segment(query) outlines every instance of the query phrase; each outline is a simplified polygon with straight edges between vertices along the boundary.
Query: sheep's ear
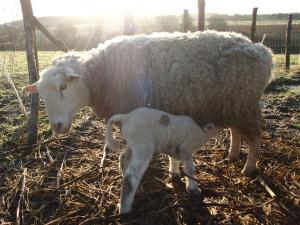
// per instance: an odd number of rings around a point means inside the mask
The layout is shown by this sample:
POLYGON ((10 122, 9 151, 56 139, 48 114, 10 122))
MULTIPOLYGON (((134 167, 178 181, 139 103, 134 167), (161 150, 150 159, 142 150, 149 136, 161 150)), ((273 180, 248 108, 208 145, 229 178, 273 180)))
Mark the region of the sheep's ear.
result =
POLYGON ((30 85, 23 87, 22 90, 24 92, 34 93, 38 93, 37 85, 37 81, 36 83, 34 83, 30 85))
POLYGON ((80 74, 75 73, 75 71, 71 68, 66 68, 66 74, 67 78, 71 79, 76 78, 80 78, 83 76, 80 74))
POLYGON ((82 76, 82 75, 74 73, 70 74, 67 74, 67 77, 71 79, 76 78, 81 78, 82 76))
POLYGON ((203 130, 204 132, 208 132, 212 131, 215 127, 214 124, 208 123, 210 124, 207 124, 203 126, 203 130))

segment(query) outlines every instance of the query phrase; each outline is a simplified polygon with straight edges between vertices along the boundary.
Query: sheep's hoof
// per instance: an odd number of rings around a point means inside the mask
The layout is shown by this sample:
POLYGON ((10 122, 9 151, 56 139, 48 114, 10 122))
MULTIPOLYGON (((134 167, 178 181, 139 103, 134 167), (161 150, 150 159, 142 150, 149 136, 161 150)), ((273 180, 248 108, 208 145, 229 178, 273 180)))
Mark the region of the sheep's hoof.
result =
POLYGON ((245 176, 250 177, 252 178, 256 176, 258 172, 256 168, 252 169, 254 168, 249 169, 251 168, 244 168, 242 171, 242 172, 245 176))

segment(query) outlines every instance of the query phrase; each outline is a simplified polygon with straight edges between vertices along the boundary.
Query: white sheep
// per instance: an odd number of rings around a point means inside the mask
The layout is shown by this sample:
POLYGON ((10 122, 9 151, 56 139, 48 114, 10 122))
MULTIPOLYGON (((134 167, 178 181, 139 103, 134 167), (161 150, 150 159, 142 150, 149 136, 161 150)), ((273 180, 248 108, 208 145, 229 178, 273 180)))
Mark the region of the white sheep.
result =
POLYGON ((206 31, 193 33, 159 33, 148 35, 122 36, 106 42, 97 48, 82 54, 69 53, 54 60, 52 65, 43 71, 39 80, 26 88, 29 92, 39 92, 44 101, 51 125, 56 133, 67 133, 79 109, 89 105, 100 117, 107 118, 118 113, 127 113, 136 108, 149 105, 154 108, 178 115, 186 115, 191 117, 200 125, 203 120, 210 121, 220 127, 229 127, 231 131, 231 143, 229 155, 229 159, 233 161, 238 160, 240 148, 241 134, 245 135, 250 149, 243 172, 247 175, 252 175, 256 169, 256 165, 261 138, 261 129, 263 122, 259 102, 266 86, 271 77, 271 71, 273 64, 271 51, 260 43, 253 43, 247 38, 240 34, 225 32, 206 31))
POLYGON ((120 167, 124 175, 121 193, 120 210, 120 214, 128 213, 132 210, 132 206, 136 190, 144 173, 145 172, 154 153, 164 153, 168 154, 170 163, 169 170, 171 178, 175 177, 179 177, 179 169, 180 161, 183 165, 184 171, 188 176, 186 187, 187 191, 196 195, 200 194, 197 183, 193 178, 195 178, 195 168, 192 157, 195 152, 213 136, 220 130, 212 124, 208 124, 202 127, 198 126, 192 118, 187 116, 175 116, 159 110, 142 107, 134 110, 127 114, 118 114, 110 118, 107 124, 106 144, 110 149, 115 150, 120 149, 112 134, 112 125, 115 123, 120 123, 122 136, 125 138, 127 146, 120 157, 120 167))

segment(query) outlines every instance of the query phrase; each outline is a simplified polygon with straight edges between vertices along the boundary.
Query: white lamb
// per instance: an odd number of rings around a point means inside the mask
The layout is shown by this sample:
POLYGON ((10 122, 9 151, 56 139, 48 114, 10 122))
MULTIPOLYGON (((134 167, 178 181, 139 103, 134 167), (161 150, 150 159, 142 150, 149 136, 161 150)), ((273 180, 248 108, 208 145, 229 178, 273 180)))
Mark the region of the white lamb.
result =
POLYGON ((121 133, 125 139, 127 144, 126 148, 122 153, 120 157, 120 167, 123 173, 123 183, 121 192, 120 211, 121 214, 128 213, 132 210, 132 206, 136 190, 144 173, 145 172, 154 153, 155 152, 169 154, 169 170, 171 178, 179 175, 179 169, 180 161, 183 165, 184 171, 188 176, 186 187, 187 191, 194 194, 200 194, 196 181, 191 178, 195 178, 195 167, 192 158, 193 154, 204 144, 220 130, 212 124, 208 124, 203 127, 198 126, 192 118, 187 116, 176 116, 159 110, 142 107, 134 110, 127 114, 119 114, 115 115, 109 119, 107 126, 106 144, 110 149, 115 150, 120 149, 117 143, 112 136, 112 127, 113 123, 120 123, 121 133))

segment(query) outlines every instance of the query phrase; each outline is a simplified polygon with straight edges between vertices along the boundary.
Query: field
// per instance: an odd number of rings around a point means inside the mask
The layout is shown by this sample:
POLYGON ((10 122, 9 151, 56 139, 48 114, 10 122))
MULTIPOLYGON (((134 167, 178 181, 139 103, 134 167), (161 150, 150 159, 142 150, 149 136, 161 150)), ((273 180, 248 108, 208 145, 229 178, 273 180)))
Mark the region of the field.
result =
MULTIPOLYGON (((297 224, 300 220, 300 139, 300 77, 299 56, 293 54, 291 70, 287 73, 284 69, 284 55, 275 55, 276 65, 273 80, 267 88, 263 100, 263 112, 266 123, 264 129, 259 164, 260 176, 250 179, 242 175, 241 171, 246 159, 247 146, 243 145, 240 162, 230 164, 223 161, 229 148, 229 130, 224 130, 195 155, 196 173, 204 198, 203 202, 191 199, 182 186, 172 188, 167 173, 167 158, 164 154, 155 156, 137 192, 134 205, 134 211, 123 224, 169 224, 297 224), (261 185, 261 181, 265 182, 266 186, 261 185)), ((118 154, 109 153, 104 162, 104 167, 100 166, 104 145, 105 123, 86 108, 81 111, 68 136, 53 137, 42 102, 40 106, 39 135, 40 144, 32 148, 26 146, 27 126, 27 118, 21 113, 15 95, 0 68, 0 224, 16 224, 20 221, 24 224, 114 224, 120 223, 117 207, 122 177, 118 168, 118 154)), ((24 52, 17 52, 15 58, 13 80, 27 109, 29 108, 29 97, 21 92, 21 88, 28 83, 27 66, 24 52)), ((48 65, 53 57, 61 52, 39 52, 40 70, 48 65)), ((0 56, 5 59, 8 70, 12 71, 11 60, 12 52, 0 52, 0 56)))
MULTIPOLYGON (((285 25, 287 24, 287 20, 268 20, 270 21, 263 20, 259 20, 258 18, 257 23, 259 25, 275 25, 273 24, 280 25, 285 25)), ((227 24, 230 25, 247 25, 251 26, 252 22, 252 20, 249 20, 245 21, 227 21, 227 24)), ((300 20, 293 20, 293 24, 300 24, 300 20)))

